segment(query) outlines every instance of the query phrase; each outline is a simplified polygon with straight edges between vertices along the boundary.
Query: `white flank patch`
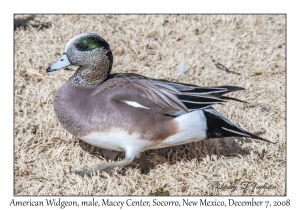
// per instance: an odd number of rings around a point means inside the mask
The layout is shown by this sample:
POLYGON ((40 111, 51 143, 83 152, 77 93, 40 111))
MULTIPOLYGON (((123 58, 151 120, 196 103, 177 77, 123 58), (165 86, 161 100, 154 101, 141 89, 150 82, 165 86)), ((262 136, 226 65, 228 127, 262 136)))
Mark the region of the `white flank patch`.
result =
POLYGON ((135 158, 137 156, 148 147, 152 144, 153 144, 153 141, 150 141, 141 139, 140 135, 135 133, 131 134, 131 135, 126 131, 118 129, 114 129, 116 130, 112 130, 109 132, 105 132, 97 133, 99 132, 94 132, 82 137, 80 137, 80 139, 91 145, 102 148, 110 150, 119 151, 125 151, 126 155, 126 157, 131 157, 135 158))
POLYGON ((138 107, 142 108, 149 109, 149 108, 142 105, 136 102, 132 101, 121 101, 129 105, 134 107, 138 107))
POLYGON ((197 110, 180 116, 175 118, 174 120, 177 121, 179 127, 179 131, 178 133, 174 135, 169 137, 160 144, 155 146, 155 148, 159 148, 171 146, 175 145, 179 145, 192 142, 203 140, 207 138, 206 132, 207 128, 207 121, 205 116, 202 110, 197 110))

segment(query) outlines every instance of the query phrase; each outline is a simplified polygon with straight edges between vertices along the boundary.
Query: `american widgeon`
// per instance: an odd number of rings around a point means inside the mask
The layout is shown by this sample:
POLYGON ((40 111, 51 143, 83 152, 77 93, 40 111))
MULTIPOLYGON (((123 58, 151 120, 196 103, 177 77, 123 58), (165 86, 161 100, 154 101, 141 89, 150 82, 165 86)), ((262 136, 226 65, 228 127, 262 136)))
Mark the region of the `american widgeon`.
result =
POLYGON ((110 74, 113 63, 113 55, 109 45, 105 40, 95 33, 82 33, 71 38, 67 43, 61 57, 45 71, 50 72, 72 65, 80 66, 71 78, 60 87, 55 96, 54 107, 57 118, 63 127, 74 136, 94 146, 116 151, 124 151, 126 156, 123 160, 103 164, 94 168, 73 172, 77 174, 88 174, 98 171, 102 171, 116 167, 122 167, 131 163, 136 157, 140 159, 140 165, 142 173, 147 173, 148 167, 145 158, 145 151, 150 149, 161 148, 203 140, 209 138, 234 137, 245 137, 257 139, 267 142, 272 142, 246 131, 231 122, 210 106, 216 104, 225 103, 224 99, 232 99, 222 95, 230 92, 244 90, 244 88, 233 86, 222 86, 204 87, 158 79, 148 78, 137 74, 127 73, 110 74))

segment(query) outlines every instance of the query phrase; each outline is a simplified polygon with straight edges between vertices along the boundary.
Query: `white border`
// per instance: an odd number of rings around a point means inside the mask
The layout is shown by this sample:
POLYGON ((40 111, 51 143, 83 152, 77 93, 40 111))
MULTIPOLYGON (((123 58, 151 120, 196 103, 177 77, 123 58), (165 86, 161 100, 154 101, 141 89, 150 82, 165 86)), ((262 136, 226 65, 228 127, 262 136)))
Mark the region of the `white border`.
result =
MULTIPOLYGON (((24 1, 16 1, 6 2, 6 6, 2 8, 1 15, 1 83, 1 125, 0 127, 3 134, 1 136, 1 150, 0 154, 1 168, 0 190, 1 194, 0 205, 1 209, 8 209, 10 201, 14 198, 20 200, 29 200, 31 197, 13 197, 13 126, 13 69, 13 14, 16 13, 287 13, 287 67, 290 71, 287 71, 288 103, 287 110, 287 136, 288 142, 287 146, 288 156, 287 197, 255 197, 256 200, 269 200, 269 201, 290 199, 292 206, 300 206, 300 200, 297 195, 300 189, 298 176, 300 171, 298 153, 299 141, 297 137, 299 110, 300 105, 298 100, 299 94, 299 52, 299 25, 300 17, 296 1, 280 1, 262 0, 242 1, 238 0, 232 1, 213 0, 209 1, 169 1, 153 0, 146 3, 143 1, 93 1, 86 2, 66 1, 59 1, 55 0, 43 2, 39 5, 34 1, 30 0, 24 1), (10 3, 11 8, 7 7, 10 3)), ((233 198, 236 200, 251 200, 251 197, 216 197, 219 200, 226 200, 233 198)), ((87 197, 65 197, 62 199, 71 200, 87 200, 91 198, 87 197)), ((123 197, 109 197, 114 200, 126 200, 129 198, 123 197)), ((162 200, 173 200, 182 199, 181 197, 169 197, 162 200)), ((35 200, 43 200, 45 197, 34 197, 35 200)), ((141 197, 145 200, 151 200, 154 198, 148 197, 141 197)), ((22 209, 32 209, 32 207, 22 207, 22 209)), ((200 199, 195 197, 189 197, 194 200, 200 199)), ((45 207, 42 209, 48 209, 52 207, 45 207)), ((214 197, 207 197, 206 198, 213 199, 214 197)), ((131 209, 129 207, 121 209, 131 209)), ((80 207, 75 209, 84 209, 80 207)))

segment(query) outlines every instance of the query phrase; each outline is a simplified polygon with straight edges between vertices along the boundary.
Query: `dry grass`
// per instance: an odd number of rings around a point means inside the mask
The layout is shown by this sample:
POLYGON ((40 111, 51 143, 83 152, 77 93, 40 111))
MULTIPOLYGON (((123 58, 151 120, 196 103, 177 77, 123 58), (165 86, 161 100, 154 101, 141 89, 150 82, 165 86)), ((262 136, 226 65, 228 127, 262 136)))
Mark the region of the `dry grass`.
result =
MULTIPOLYGON (((170 195, 286 195, 286 141, 285 128, 286 124, 285 65, 285 15, 123 15, 36 15, 20 22, 15 27, 15 160, 14 164, 15 176, 15 195, 147 195, 161 187, 169 191, 170 195), (147 175, 140 175, 137 161, 127 167, 126 175, 121 174, 118 168, 92 177, 67 174, 70 168, 81 169, 94 166, 115 158, 122 158, 123 153, 115 156, 98 148, 91 147, 75 138, 64 130, 57 121, 53 108, 53 98, 56 91, 75 71, 62 70, 49 75, 45 73, 45 69, 58 59, 64 48, 66 42, 75 35, 86 31, 98 33, 110 43, 114 58, 113 72, 131 72, 141 74, 145 76, 206 86, 221 85, 237 85, 248 89, 230 95, 249 102, 248 106, 242 103, 231 101, 221 106, 215 106, 223 115, 247 130, 279 143, 274 145, 255 140, 239 138, 213 139, 191 144, 150 151, 146 152, 151 165, 151 172, 147 175), (245 181, 253 183, 273 185, 272 189, 243 190, 240 186, 245 181), (189 68, 182 77, 175 77, 177 66, 185 60, 189 68), (211 60, 211 57, 225 66, 242 75, 230 74, 216 67, 211 60), (215 187, 218 181, 237 186, 236 190, 215 187)), ((18 15, 14 18, 23 18, 27 16, 18 15)))

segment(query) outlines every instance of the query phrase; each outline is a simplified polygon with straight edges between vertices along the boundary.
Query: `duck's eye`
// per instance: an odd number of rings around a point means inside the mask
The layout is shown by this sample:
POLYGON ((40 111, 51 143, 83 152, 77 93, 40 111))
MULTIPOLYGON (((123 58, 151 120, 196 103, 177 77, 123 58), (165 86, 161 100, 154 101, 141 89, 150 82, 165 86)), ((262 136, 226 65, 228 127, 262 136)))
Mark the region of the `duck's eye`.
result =
POLYGON ((82 51, 86 49, 87 48, 86 45, 82 44, 83 43, 79 43, 75 45, 78 50, 82 51))

